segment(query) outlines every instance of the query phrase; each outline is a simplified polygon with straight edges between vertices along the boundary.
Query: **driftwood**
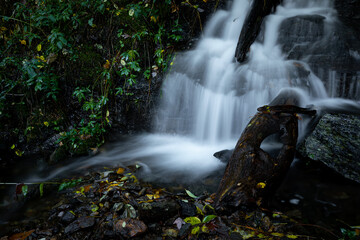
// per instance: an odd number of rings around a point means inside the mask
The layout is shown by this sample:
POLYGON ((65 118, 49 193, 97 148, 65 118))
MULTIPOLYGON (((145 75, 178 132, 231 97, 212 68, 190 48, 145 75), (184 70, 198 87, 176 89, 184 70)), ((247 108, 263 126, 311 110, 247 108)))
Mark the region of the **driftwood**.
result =
POLYGON ((236 49, 235 56, 237 61, 241 63, 241 62, 245 61, 248 52, 252 43, 254 42, 260 31, 263 20, 270 13, 275 10, 276 6, 280 4, 283 0, 255 0, 252 4, 251 9, 249 13, 246 18, 241 31, 236 49))
POLYGON ((218 210, 230 210, 241 205, 251 206, 260 204, 261 200, 265 197, 278 186, 289 168, 294 156, 298 133, 298 118, 297 113, 311 115, 315 115, 317 111, 292 105, 278 105, 274 106, 265 106, 258 108, 258 112, 251 120, 243 132, 238 142, 228 163, 223 177, 216 195, 216 205, 218 210), (268 153, 259 147, 264 139, 273 134, 279 134, 280 141, 283 145, 277 157, 273 157, 268 153))

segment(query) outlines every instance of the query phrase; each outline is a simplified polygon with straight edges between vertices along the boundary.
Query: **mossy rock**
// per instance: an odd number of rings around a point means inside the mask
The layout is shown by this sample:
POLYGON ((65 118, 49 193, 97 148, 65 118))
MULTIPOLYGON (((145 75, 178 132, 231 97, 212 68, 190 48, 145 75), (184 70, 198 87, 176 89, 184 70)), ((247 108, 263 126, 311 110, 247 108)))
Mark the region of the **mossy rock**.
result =
POLYGON ((341 114, 325 114, 319 122, 314 131, 305 140, 303 145, 299 149, 302 154, 311 159, 323 162, 329 167, 335 170, 345 177, 355 181, 360 182, 360 123, 360 116, 341 114))

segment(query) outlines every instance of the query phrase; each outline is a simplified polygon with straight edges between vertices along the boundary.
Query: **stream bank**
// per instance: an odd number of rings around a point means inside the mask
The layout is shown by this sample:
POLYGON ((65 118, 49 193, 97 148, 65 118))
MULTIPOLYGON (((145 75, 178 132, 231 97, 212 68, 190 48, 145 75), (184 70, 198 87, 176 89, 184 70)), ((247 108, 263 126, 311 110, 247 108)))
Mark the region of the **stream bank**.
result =
POLYGON ((359 220, 359 214, 354 214, 355 207, 360 198, 359 184, 349 182, 324 166, 303 160, 297 160, 288 175, 287 180, 277 192, 276 199, 271 207, 250 209, 242 208, 230 215, 215 212, 213 208, 214 195, 204 190, 218 185, 213 175, 203 181, 204 185, 199 188, 200 183, 192 185, 182 184, 178 186, 144 182, 136 176, 141 169, 139 165, 93 171, 78 181, 79 177, 67 180, 67 184, 62 185, 64 189, 57 193, 58 185, 49 185, 44 188, 44 194, 40 199, 38 186, 32 188, 27 198, 22 200, 25 205, 21 210, 24 218, 9 222, 1 228, 1 240, 21 238, 32 239, 140 239, 245 239, 251 238, 260 239, 339 239, 346 236, 345 231, 350 234, 356 230, 348 227, 359 220), (313 192, 309 192, 308 185, 317 185, 313 192), (70 183, 77 181, 76 186, 72 187, 70 183))

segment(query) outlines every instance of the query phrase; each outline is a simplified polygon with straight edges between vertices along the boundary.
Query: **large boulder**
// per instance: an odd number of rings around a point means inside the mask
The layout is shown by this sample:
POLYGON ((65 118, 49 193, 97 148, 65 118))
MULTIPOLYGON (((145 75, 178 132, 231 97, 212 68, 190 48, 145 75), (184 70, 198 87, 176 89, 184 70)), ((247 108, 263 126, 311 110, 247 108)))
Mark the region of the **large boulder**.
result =
POLYGON ((311 159, 322 162, 342 175, 347 178, 355 181, 360 182, 360 116, 341 114, 325 114, 321 119, 314 130, 305 140, 299 150, 301 154, 311 159))

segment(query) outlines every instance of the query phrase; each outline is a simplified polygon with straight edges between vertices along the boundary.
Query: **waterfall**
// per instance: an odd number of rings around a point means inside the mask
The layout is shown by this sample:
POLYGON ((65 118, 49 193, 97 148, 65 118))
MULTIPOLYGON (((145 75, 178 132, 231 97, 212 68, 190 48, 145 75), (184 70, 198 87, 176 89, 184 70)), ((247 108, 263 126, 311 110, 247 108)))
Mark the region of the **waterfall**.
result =
MULTIPOLYGON (((239 34, 251 4, 250 0, 234 0, 229 6, 228 10, 218 10, 207 24, 202 37, 195 48, 189 51, 177 54, 172 63, 171 69, 163 82, 161 98, 158 113, 154 118, 154 133, 130 137, 110 145, 98 156, 78 160, 49 174, 46 178, 34 177, 31 181, 43 181, 66 172, 76 171, 97 165, 127 165, 136 163, 142 166, 142 172, 152 180, 169 182, 181 180, 186 182, 200 179, 207 176, 217 169, 223 168, 224 164, 214 157, 213 153, 223 149, 233 149, 242 131, 259 106, 267 104, 281 91, 290 89, 299 96, 300 106, 317 103, 320 107, 329 103, 336 107, 343 100, 335 99, 329 101, 329 97, 337 97, 335 89, 339 85, 336 79, 337 73, 332 70, 320 76, 327 75, 328 87, 318 78, 320 70, 314 73, 308 61, 312 56, 304 54, 297 59, 289 60, 289 54, 295 54, 293 50, 306 47, 301 53, 306 53, 309 41, 306 34, 302 39, 294 38, 294 45, 288 45, 278 43, 288 37, 286 31, 281 30, 282 22, 299 15, 309 16, 313 15, 317 16, 304 23, 309 25, 295 25, 296 29, 319 33, 325 32, 324 36, 315 39, 319 45, 331 31, 332 24, 336 21, 336 14, 331 0, 284 0, 283 4, 277 8, 276 12, 266 17, 262 30, 256 42, 252 44, 247 62, 243 64, 235 62, 234 54, 239 34), (312 21, 324 21, 324 28, 313 28, 312 21), (283 51, 288 47, 288 52, 283 51)), ((305 121, 300 126, 300 133, 304 127, 305 121)), ((355 92, 359 92, 359 88, 353 87, 355 92)))
POLYGON ((163 97, 159 113, 155 121, 155 128, 162 132, 172 132, 186 135, 200 141, 212 144, 225 141, 237 139, 251 117, 259 106, 269 103, 283 88, 293 88, 304 95, 304 99, 328 97, 326 91, 319 78, 315 76, 305 62, 286 60, 277 41, 280 24, 284 19, 301 14, 322 14, 325 18, 330 19, 332 14, 330 1, 285 1, 284 6, 279 6, 277 12, 267 17, 265 25, 262 42, 258 41, 251 46, 248 62, 240 65, 234 61, 234 54, 238 36, 251 3, 246 0, 236 0, 228 11, 218 11, 209 23, 203 37, 195 49, 176 57, 171 73, 166 77, 162 91, 163 97), (300 70, 311 72, 306 78, 300 76, 300 70))

